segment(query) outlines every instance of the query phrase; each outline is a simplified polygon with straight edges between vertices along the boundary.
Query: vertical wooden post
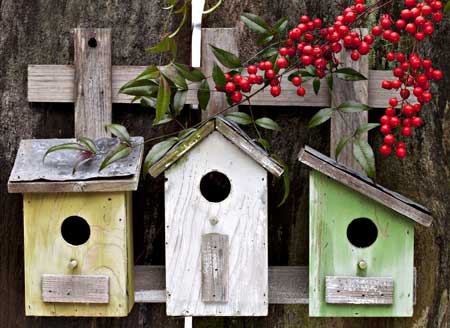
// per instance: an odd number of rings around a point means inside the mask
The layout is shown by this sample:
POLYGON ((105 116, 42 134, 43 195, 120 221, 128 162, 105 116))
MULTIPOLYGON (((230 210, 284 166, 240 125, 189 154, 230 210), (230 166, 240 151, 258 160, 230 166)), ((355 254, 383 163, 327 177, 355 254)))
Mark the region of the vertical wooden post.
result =
MULTIPOLYGON (((331 152, 331 157, 335 157, 335 151, 338 144, 342 137, 350 135, 362 124, 368 123, 368 112, 362 112, 360 113, 341 113, 335 113, 331 120, 331 138, 330 142, 331 152)), ((346 101, 356 101, 364 104, 368 104, 368 80, 355 82, 339 80, 335 78, 333 90, 331 94, 331 107, 337 106, 346 101)), ((368 56, 362 56, 360 60, 355 62, 350 57, 351 50, 344 50, 339 54, 338 59, 343 65, 343 67, 350 67, 358 71, 369 79, 369 61, 368 56)), ((353 154, 353 145, 350 141, 345 147, 340 155, 339 162, 363 173, 363 171, 359 164, 355 160, 353 154)), ((361 36, 367 35, 367 29, 359 29, 361 36)), ((367 139, 367 134, 363 137, 367 139)))
MULTIPOLYGON (((202 40, 202 58, 201 63, 203 73, 207 76, 211 76, 215 59, 211 49, 210 44, 230 52, 238 56, 237 32, 237 28, 203 28, 202 31, 203 35, 202 40)), ((202 113, 202 121, 216 114, 228 106, 225 95, 222 93, 212 92, 209 104, 208 109, 202 113)), ((210 78, 210 88, 214 90, 214 82, 210 78)), ((237 110, 237 106, 233 110, 237 110)))
POLYGON ((104 127, 111 123, 112 109, 111 39, 111 29, 91 29, 77 28, 74 33, 75 59, 75 88, 74 92, 75 100, 75 136, 98 137, 105 137, 109 136, 104 127))

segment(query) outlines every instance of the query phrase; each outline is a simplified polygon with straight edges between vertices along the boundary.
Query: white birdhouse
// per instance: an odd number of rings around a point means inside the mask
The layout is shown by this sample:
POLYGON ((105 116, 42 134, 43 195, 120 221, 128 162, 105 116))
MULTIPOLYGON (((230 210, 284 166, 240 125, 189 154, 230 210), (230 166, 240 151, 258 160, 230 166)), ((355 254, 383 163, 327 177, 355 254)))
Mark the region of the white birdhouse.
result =
POLYGON ((283 175, 282 166, 271 158, 235 125, 221 118, 216 118, 209 121, 194 133, 173 148, 148 171, 154 177, 165 171, 165 219, 167 314, 173 316, 266 316, 268 311, 268 212, 267 171, 277 176, 283 175))

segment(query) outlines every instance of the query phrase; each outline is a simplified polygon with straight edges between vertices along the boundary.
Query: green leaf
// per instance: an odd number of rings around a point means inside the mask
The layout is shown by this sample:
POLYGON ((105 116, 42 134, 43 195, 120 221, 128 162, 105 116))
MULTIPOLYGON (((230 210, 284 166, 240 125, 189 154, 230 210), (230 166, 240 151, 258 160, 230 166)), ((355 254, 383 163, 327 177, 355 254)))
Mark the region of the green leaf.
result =
POLYGON ((144 97, 144 96, 140 98, 140 102, 142 106, 147 107, 155 108, 156 106, 156 98, 154 97, 144 97))
MULTIPOLYGON (((299 72, 302 77, 312 77, 316 76, 316 75, 315 71, 314 71, 310 69, 300 69, 299 72)), ((308 67, 310 67, 309 65, 308 67)))
POLYGON ((281 33, 285 31, 288 25, 288 18, 286 17, 279 19, 274 25, 273 28, 277 33, 281 33))
POLYGON ((353 113, 367 111, 372 109, 372 108, 364 104, 358 102, 352 101, 348 101, 339 105, 338 108, 341 112, 349 113, 353 113))
POLYGON ((162 119, 169 110, 169 106, 171 97, 171 93, 170 86, 168 82, 164 76, 160 76, 160 83, 157 98, 156 104, 155 109, 156 107, 155 123, 157 123, 162 120, 162 119))
POLYGON ((214 55, 219 62, 226 67, 231 68, 238 68, 242 67, 240 59, 235 55, 229 52, 211 45, 210 45, 212 49, 214 55))
POLYGON ((207 80, 203 80, 200 85, 199 89, 197 93, 197 97, 199 102, 199 106, 201 110, 206 110, 207 107, 209 102, 210 96, 210 90, 209 85, 207 80))
POLYGON ((204 75, 200 70, 196 69, 191 69, 186 65, 182 64, 174 63, 174 65, 182 76, 186 79, 193 82, 199 82, 205 79, 204 75))
POLYGON ((114 162, 126 157, 132 152, 132 149, 130 145, 125 143, 120 142, 113 148, 105 158, 101 164, 99 170, 100 171, 101 171, 114 162))
POLYGON ((72 170, 72 175, 74 175, 77 171, 79 167, 88 162, 92 160, 95 157, 91 156, 86 158, 87 157, 82 156, 75 164, 72 170))
POLYGON ((284 169, 283 178, 284 193, 283 197, 281 201, 278 205, 278 207, 281 207, 287 200, 290 193, 290 184, 289 171, 289 167, 284 163, 278 159, 281 164, 282 164, 284 169))
POLYGON ((308 65, 310 66, 306 66, 305 69, 309 74, 311 76, 317 76, 317 72, 316 68, 312 65, 308 65))
POLYGON ((226 119, 236 122, 237 124, 244 125, 248 125, 252 123, 252 118, 247 113, 241 112, 233 112, 226 115, 225 116, 226 119))
POLYGON ((369 131, 380 126, 382 124, 376 123, 369 123, 359 126, 355 132, 356 135, 360 135, 369 131))
POLYGON ((326 81, 329 89, 331 91, 333 90, 334 82, 333 76, 332 74, 328 74, 326 77, 326 81))
POLYGON ((98 151, 95 143, 92 139, 85 137, 78 137, 77 139, 79 143, 80 143, 87 147, 91 153, 95 155, 98 151))
POLYGON ((214 63, 212 75, 213 77, 213 79, 216 85, 222 88, 224 88, 226 83, 226 79, 224 73, 220 67, 215 63, 214 63))
POLYGON ((106 129, 121 140, 129 144, 130 144, 130 136, 127 130, 124 126, 117 124, 110 124, 106 126, 106 129))
POLYGON ((321 84, 321 80, 319 78, 315 78, 317 79, 314 79, 313 84, 313 88, 316 95, 318 95, 318 94, 320 90, 321 84))
POLYGON ((266 59, 278 54, 279 50, 277 49, 278 48, 268 47, 259 52, 259 53, 256 55, 262 59, 266 59))
POLYGON ((352 136, 346 136, 342 137, 337 146, 335 152, 335 157, 336 161, 337 161, 342 151, 348 142, 350 139, 351 141, 352 136))
POLYGON ((209 14, 213 12, 221 5, 222 1, 223 0, 219 0, 216 4, 211 7, 210 9, 203 11, 203 14, 209 14))
POLYGON ((151 80, 142 79, 140 80, 133 80, 124 85, 119 91, 120 93, 139 97, 145 96, 147 97, 151 97, 155 95, 158 89, 158 85, 154 82, 151 80))
POLYGON ((256 40, 257 45, 262 46, 268 45, 274 38, 274 35, 270 34, 264 34, 259 37, 258 36, 257 42, 256 40))
POLYGON ((157 66, 153 65, 149 66, 141 73, 134 79, 135 81, 144 80, 149 80, 154 79, 159 77, 159 70, 157 66))
POLYGON ((89 149, 85 146, 78 143, 72 142, 73 143, 68 143, 62 144, 55 146, 49 148, 44 155, 43 160, 45 159, 47 155, 53 152, 63 150, 70 150, 85 151, 89 152, 89 149))
POLYGON ((262 138, 258 138, 257 141, 264 149, 268 152, 270 148, 270 144, 269 143, 266 139, 262 138))
POLYGON ((263 117, 256 120, 255 123, 259 126, 266 129, 278 131, 281 130, 281 127, 273 120, 267 117, 263 117))
POLYGON ((270 28, 268 24, 264 21, 264 19, 258 16, 251 13, 244 13, 241 15, 241 19, 247 27, 251 28, 250 29, 259 33, 268 33, 270 32, 270 28))
POLYGON ((329 120, 336 109, 334 108, 323 108, 312 117, 308 124, 309 129, 310 128, 315 127, 329 120))
POLYGON ((450 0, 448 1, 447 2, 444 8, 444 12, 446 12, 450 11, 450 0))
POLYGON ((165 113, 161 120, 157 122, 153 122, 153 126, 156 126, 165 124, 170 122, 173 121, 174 118, 173 117, 170 113, 165 113))
POLYGON ((166 36, 158 43, 152 47, 146 49, 146 51, 151 52, 166 52, 171 50, 171 42, 174 40, 166 36))
POLYGON ((143 166, 143 175, 145 176, 148 172, 151 166, 164 156, 179 140, 177 137, 172 137, 165 140, 163 141, 154 145, 150 150, 146 156, 143 166))
POLYGON ((173 82, 173 83, 181 88, 182 89, 187 91, 188 87, 185 79, 172 64, 167 66, 164 66, 160 68, 160 72, 169 80, 173 82))
POLYGON ((368 177, 375 178, 375 164, 374 153, 369 143, 362 139, 355 139, 353 142, 353 154, 354 156, 365 172, 368 177))
POLYGON ((367 80, 367 78, 363 75, 357 71, 352 68, 346 67, 348 68, 342 68, 335 71, 337 78, 347 81, 354 81, 367 80))
MULTIPOLYGON (((171 33, 168 37, 173 40, 173 38, 177 35, 184 25, 186 21, 188 13, 188 9, 190 8, 189 3, 189 1, 186 1, 182 7, 175 12, 178 14, 182 13, 183 15, 182 19, 175 31, 171 33)), ((175 41, 174 44, 176 45, 175 41)), ((175 57, 175 56, 176 55, 172 56, 175 57)))
POLYGON ((175 116, 178 116, 183 108, 186 102, 188 90, 180 90, 175 93, 173 103, 173 107, 175 114, 175 116))

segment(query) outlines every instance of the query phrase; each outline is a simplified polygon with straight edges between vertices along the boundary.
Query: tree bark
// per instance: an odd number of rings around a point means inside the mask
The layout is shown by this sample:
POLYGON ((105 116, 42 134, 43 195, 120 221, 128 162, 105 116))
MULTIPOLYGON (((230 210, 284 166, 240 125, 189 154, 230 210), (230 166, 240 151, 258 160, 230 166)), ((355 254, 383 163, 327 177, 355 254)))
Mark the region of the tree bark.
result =
MULTIPOLYGON (((166 14, 162 9, 163 1, 71 0, 0 0, 0 161, 2 168, 0 175, 0 208, 2 215, 0 228, 0 327, 183 327, 183 320, 166 317, 164 305, 136 304, 129 317, 121 319, 59 318, 25 318, 24 313, 23 243, 22 206, 21 196, 7 194, 6 184, 20 140, 25 138, 73 137, 73 105, 61 104, 30 104, 26 98, 27 64, 73 64, 73 27, 112 27, 112 62, 116 65, 142 65, 159 63, 159 57, 145 52, 145 48, 156 43, 163 33, 163 24, 166 14)), ((445 80, 434 86, 438 96, 433 105, 424 110, 426 126, 417 132, 410 144, 412 154, 405 160, 377 157, 378 182, 427 206, 432 210, 435 221, 430 229, 417 227, 415 253, 418 276, 417 304, 413 318, 375 319, 309 318, 307 305, 270 306, 269 316, 265 318, 206 318, 194 320, 194 327, 353 327, 357 328, 386 327, 449 327, 450 249, 450 201, 450 110, 448 104, 450 93, 450 64, 448 52, 450 22, 447 17, 427 46, 429 56, 444 70, 445 80)), ((303 145, 308 144, 325 153, 329 153, 329 124, 308 131, 307 122, 317 110, 305 108, 261 108, 254 108, 257 115, 267 115, 278 121, 283 129, 282 133, 265 132, 265 136, 274 146, 274 150, 290 166, 291 194, 285 206, 277 207, 283 191, 280 181, 272 180, 270 185, 269 252, 269 265, 308 265, 308 170, 296 160, 298 152, 303 145)), ((243 59, 249 58, 256 48, 252 41, 253 36, 239 21, 239 15, 245 11, 261 15, 272 22, 286 15, 294 22, 304 13, 330 19, 340 10, 336 2, 329 0, 244 1, 226 0, 216 12, 205 18, 205 27, 240 27, 240 54, 243 59)), ((147 178, 141 181, 139 190, 134 198, 135 263, 140 264, 164 264, 164 237, 163 178, 155 179, 147 178)), ((127 126, 131 134, 149 138, 179 129, 175 124, 151 128, 154 111, 130 105, 114 105, 113 110, 113 121, 127 126)), ((189 63, 190 34, 188 30, 179 36, 179 61, 189 63)), ((370 138, 375 149, 381 145, 381 137, 375 132, 370 138)), ((376 121, 382 111, 374 110, 370 121, 376 121)), ((374 68, 384 69, 381 61, 375 59, 374 68)), ((377 55, 382 55, 382 47, 377 47, 377 55)))

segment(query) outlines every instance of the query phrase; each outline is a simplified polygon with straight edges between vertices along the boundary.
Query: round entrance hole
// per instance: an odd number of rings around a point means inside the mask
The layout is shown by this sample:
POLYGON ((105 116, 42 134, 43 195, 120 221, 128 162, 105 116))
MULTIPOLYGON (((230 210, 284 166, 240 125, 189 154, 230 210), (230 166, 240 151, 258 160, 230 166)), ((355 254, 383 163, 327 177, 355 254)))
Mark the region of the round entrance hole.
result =
POLYGON ((376 240, 378 235, 378 231, 377 227, 371 219, 365 218, 357 218, 350 223, 347 228, 347 237, 350 243, 356 247, 361 248, 365 248, 371 246, 376 240))
POLYGON ((212 171, 205 175, 201 180, 200 185, 200 189, 201 193, 206 200, 217 203, 222 201, 226 199, 229 195, 231 190, 231 185, 230 181, 226 175, 220 172, 216 171, 212 171))
POLYGON ((72 245, 77 246, 81 245, 87 242, 90 236, 90 226, 86 220, 78 216, 70 216, 64 220, 61 226, 61 234, 64 240, 68 243, 72 245))

